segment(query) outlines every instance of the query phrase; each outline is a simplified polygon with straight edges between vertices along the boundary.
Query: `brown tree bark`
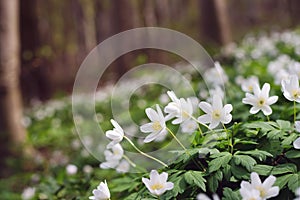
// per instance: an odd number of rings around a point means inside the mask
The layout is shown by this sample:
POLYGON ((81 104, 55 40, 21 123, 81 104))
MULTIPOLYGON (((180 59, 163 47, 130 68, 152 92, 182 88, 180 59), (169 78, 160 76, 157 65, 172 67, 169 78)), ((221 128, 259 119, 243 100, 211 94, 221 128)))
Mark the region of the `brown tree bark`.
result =
MULTIPOLYGON (((22 115, 22 104, 19 85, 20 62, 19 49, 20 51, 19 42, 19 18, 18 14, 19 0, 0 0, 0 129, 1 141, 0 148, 5 148, 12 144, 12 147, 20 147, 24 141, 26 134, 25 130, 21 123, 22 115)), ((1 149, 0 153, 7 152, 7 149, 1 149)))

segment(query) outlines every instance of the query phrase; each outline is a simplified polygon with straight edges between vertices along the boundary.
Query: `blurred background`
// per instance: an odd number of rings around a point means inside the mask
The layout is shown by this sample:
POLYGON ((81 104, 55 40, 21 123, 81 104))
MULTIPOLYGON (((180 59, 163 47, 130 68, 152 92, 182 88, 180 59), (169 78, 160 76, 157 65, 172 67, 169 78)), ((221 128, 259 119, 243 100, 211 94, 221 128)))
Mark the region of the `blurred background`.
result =
MULTIPOLYGON (((24 153, 29 154, 35 151, 26 142, 26 129, 21 122, 23 118, 23 110, 28 108, 35 102, 41 102, 71 94, 74 80, 81 63, 91 50, 104 40, 122 31, 138 27, 153 26, 168 28, 179 31, 191 37, 200 43, 211 55, 215 55, 223 47, 239 40, 248 33, 279 31, 296 28, 300 22, 300 1, 296 0, 196 0, 63 0, 51 0, 47 1, 35 0, 0 0, 0 137, 1 141, 0 148, 0 154, 1 158, 9 155, 20 156, 24 153)), ((169 55, 164 51, 144 50, 129 53, 121 57, 110 66, 100 85, 104 85, 115 80, 131 68, 137 65, 150 62, 156 62, 169 65, 177 62, 178 58, 169 55)), ((5 163, 3 158, 0 163, 3 176, 8 176, 7 170, 2 170, 5 163)))

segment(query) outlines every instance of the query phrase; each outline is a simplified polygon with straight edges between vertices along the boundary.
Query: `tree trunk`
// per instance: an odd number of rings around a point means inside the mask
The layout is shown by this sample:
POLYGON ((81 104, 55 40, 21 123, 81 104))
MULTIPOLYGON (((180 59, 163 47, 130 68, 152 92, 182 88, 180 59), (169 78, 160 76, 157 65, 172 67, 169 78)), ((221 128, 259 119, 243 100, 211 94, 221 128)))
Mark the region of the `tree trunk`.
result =
POLYGON ((225 45, 230 43, 231 41, 232 43, 232 37, 230 24, 228 11, 227 6, 227 1, 225 0, 214 0, 215 7, 216 11, 216 16, 220 33, 220 40, 222 45, 225 45))
MULTIPOLYGON (((22 104, 19 85, 20 60, 19 53, 19 19, 18 12, 19 4, 18 0, 1 0, 0 3, 0 127, 1 141, 0 148, 5 148, 0 151, 2 153, 8 153, 7 148, 9 147, 16 148, 21 146, 24 141, 26 134, 25 130, 21 123, 22 115, 22 104)), ((3 158, 1 154, 1 161, 3 158)))

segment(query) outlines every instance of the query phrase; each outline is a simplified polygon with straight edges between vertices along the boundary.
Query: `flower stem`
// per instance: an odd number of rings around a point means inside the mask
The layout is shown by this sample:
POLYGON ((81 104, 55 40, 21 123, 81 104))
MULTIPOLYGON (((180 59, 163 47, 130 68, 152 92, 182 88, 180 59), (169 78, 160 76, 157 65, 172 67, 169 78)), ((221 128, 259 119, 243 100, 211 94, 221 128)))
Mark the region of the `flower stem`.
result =
POLYGON ((170 129, 166 127, 166 128, 168 131, 177 142, 186 152, 187 150, 185 147, 179 140, 176 136, 170 129))
POLYGON ((296 101, 294 99, 294 124, 296 121, 296 101))
POLYGON ((270 122, 270 119, 268 115, 266 115, 268 122, 270 122))
POLYGON ((125 155, 123 155, 123 157, 126 161, 127 159, 127 162, 135 168, 136 166, 136 164, 132 161, 129 159, 130 158, 125 155))
POLYGON ((197 167, 201 168, 205 171, 206 171, 205 167, 201 164, 201 162, 196 162, 192 156, 182 143, 181 143, 174 133, 167 127, 166 128, 168 131, 177 142, 185 151, 192 159, 193 161, 197 166, 197 167), (199 165, 200 164, 200 167, 199 165))
POLYGON ((123 137, 131 144, 131 145, 134 149, 146 157, 147 157, 161 164, 165 167, 168 167, 168 165, 158 159, 151 156, 145 153, 135 146, 135 144, 126 136, 123 137))
POLYGON ((207 128, 208 130, 213 131, 210 127, 209 129, 209 126, 205 125, 207 124, 202 123, 193 116, 191 115, 189 115, 192 119, 201 125, 207 128))
POLYGON ((227 129, 223 123, 222 124, 222 125, 227 135, 228 145, 228 150, 232 155, 233 151, 233 146, 232 142, 233 138, 233 134, 232 136, 229 131, 227 129))

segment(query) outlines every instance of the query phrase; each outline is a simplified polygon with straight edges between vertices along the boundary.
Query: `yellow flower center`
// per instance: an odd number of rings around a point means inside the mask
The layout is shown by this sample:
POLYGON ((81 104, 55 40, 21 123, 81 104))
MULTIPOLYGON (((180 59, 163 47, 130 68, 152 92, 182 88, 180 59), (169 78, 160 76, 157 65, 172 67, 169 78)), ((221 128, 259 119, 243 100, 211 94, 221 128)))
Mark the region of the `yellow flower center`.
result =
POLYGON ((265 100, 266 99, 263 98, 259 99, 258 104, 258 106, 264 106, 265 102, 265 100))
POLYGON ((300 91, 298 90, 294 90, 292 91, 292 95, 294 98, 298 98, 300 95, 300 91))
POLYGON ((156 131, 163 129, 162 128, 159 122, 160 121, 155 121, 152 126, 152 128, 156 131))
POLYGON ((182 114, 183 118, 188 118, 189 116, 189 114, 187 112, 183 111, 182 114))
POLYGON ((153 190, 158 190, 163 188, 164 186, 162 184, 158 183, 151 186, 152 191, 153 190))
POLYGON ((265 197, 267 193, 263 187, 257 186, 256 188, 260 193, 260 197, 264 198, 265 197))
POLYGON ((219 110, 214 110, 212 114, 213 118, 215 119, 219 119, 221 115, 219 110))
POLYGON ((249 91, 253 91, 253 86, 251 85, 249 85, 248 89, 249 91))

